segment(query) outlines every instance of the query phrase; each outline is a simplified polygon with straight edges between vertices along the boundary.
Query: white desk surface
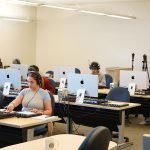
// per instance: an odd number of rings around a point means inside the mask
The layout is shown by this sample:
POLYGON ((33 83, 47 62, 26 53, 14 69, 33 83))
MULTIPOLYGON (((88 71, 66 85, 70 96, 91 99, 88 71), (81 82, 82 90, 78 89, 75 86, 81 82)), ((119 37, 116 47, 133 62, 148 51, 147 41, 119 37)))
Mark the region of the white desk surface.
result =
MULTIPOLYGON (((136 107, 140 106, 142 104, 134 103, 126 103, 129 104, 128 106, 120 107, 111 107, 99 105, 89 104, 81 103, 83 104, 78 104, 73 102, 69 102, 70 105, 75 105, 88 107, 99 108, 113 110, 124 110, 136 107)), ((54 95, 55 99, 55 102, 58 102, 58 95, 54 95)), ((66 104, 64 103, 68 104, 68 102, 60 102, 62 103, 66 104)), ((117 100, 117 103, 124 103, 126 102, 118 102, 117 100)))
MULTIPOLYGON (((55 135, 50 137, 46 137, 49 138, 53 138, 56 142, 58 145, 56 150, 77 150, 78 148, 85 138, 84 136, 75 135, 67 134, 61 134, 59 135, 55 135)), ((45 150, 45 140, 47 138, 45 138, 40 139, 36 140, 23 143, 10 146, 5 147, 0 150, 32 150, 30 149, 37 150, 45 150)), ((114 142, 110 141, 109 148, 109 150, 116 150, 117 148, 117 144, 114 142)))
POLYGON ((60 120, 61 119, 55 116, 51 116, 53 117, 44 118, 46 119, 41 119, 25 118, 19 118, 15 117, 3 119, 0 119, 0 125, 3 125, 11 127, 20 128, 30 127, 32 126, 44 124, 46 123, 60 120))
MULTIPOLYGON (((104 94, 108 94, 110 90, 111 89, 98 89, 98 93, 104 94)), ((147 98, 149 101, 150 95, 131 95, 131 97, 136 97, 147 98)))

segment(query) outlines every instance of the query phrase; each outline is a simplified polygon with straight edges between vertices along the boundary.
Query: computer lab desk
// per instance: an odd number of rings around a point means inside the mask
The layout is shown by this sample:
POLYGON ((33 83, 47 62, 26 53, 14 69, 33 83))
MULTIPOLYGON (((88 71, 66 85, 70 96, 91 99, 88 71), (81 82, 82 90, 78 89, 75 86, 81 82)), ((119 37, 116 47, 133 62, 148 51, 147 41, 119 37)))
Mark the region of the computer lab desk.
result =
POLYGON ((45 124, 49 122, 58 121, 58 120, 57 116, 55 119, 55 117, 43 119, 24 118, 11 117, 13 118, 0 119, 0 143, 1 147, 10 145, 15 144, 32 140, 32 139, 34 136, 34 127, 38 126, 39 125, 45 124))
POLYGON ((99 105, 87 104, 78 104, 70 102, 60 102, 58 101, 58 97, 59 96, 55 95, 56 106, 55 107, 55 115, 57 115, 61 117, 63 116, 67 116, 67 133, 72 133, 72 129, 73 121, 77 124, 79 124, 92 127, 101 126, 105 126, 109 128, 112 131, 116 130, 117 126, 119 130, 119 135, 118 142, 119 144, 124 143, 124 136, 125 118, 125 110, 129 110, 128 109, 140 106, 140 104, 134 103, 129 103, 129 105, 124 107, 111 107, 99 105))
MULTIPOLYGON (((104 126, 108 127, 111 131, 115 131, 117 128, 119 131, 119 135, 118 142, 119 144, 124 143, 124 136, 125 118, 125 110, 126 110, 140 106, 140 104, 134 103, 129 103, 129 106, 121 107, 120 108, 114 107, 103 106, 99 105, 85 104, 79 104, 63 102, 58 102, 58 96, 56 95, 54 95, 55 99, 55 111, 54 115, 61 117, 67 117, 67 128, 66 132, 68 133, 72 133, 73 120, 76 124, 83 125, 93 127, 100 126, 104 126)), ((6 98, 8 101, 12 101, 12 98, 6 98)))
MULTIPOLYGON (((51 149, 60 150, 77 150, 83 141, 84 141, 85 137, 83 136, 78 135, 64 134, 58 134, 60 135, 55 135, 53 136, 40 139, 27 142, 14 145, 3 148, 0 150, 32 150, 30 149, 39 150, 46 150, 46 141, 45 143, 46 139, 48 142, 48 140, 54 143, 54 145, 56 145, 57 146, 51 149)), ((110 141, 109 144, 108 150, 116 150, 117 148, 117 144, 114 142, 110 141)))
MULTIPOLYGON (((130 98, 130 102, 133 103, 138 103, 142 105, 139 107, 134 108, 130 110, 130 113, 133 114, 143 114, 145 113, 150 115, 150 95, 131 95, 130 98)), ((105 98, 108 93, 109 93, 110 89, 100 89, 98 90, 99 96, 100 97, 105 98)))

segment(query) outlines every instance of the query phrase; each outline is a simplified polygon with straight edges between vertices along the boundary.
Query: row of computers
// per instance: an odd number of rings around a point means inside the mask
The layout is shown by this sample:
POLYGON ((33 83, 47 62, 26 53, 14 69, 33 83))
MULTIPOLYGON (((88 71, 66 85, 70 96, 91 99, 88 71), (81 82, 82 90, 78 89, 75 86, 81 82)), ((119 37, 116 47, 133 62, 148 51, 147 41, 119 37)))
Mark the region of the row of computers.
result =
MULTIPOLYGON (((70 93, 74 93, 76 92, 78 88, 85 88, 88 96, 97 97, 97 93, 98 93, 97 89, 98 77, 94 76, 96 75, 86 74, 75 74, 75 68, 67 67, 58 67, 54 69, 54 81, 59 82, 61 78, 67 78, 67 86, 69 90, 70 93)), ((22 75, 24 82, 27 78, 28 69, 28 65, 20 64, 12 64, 10 68, 8 69, 0 69, 0 86, 3 86, 5 82, 11 82, 16 90, 21 88, 21 77, 22 75)), ((129 83, 135 83, 136 85, 136 89, 141 89, 139 90, 146 89, 149 87, 147 73, 143 71, 129 71, 121 70, 120 73, 120 81, 119 86, 122 87, 128 88, 129 83)))
MULTIPOLYGON (((84 95, 88 97, 98 97, 98 77, 97 75, 87 74, 75 74, 75 68, 67 67, 56 67, 54 70, 54 80, 61 83, 60 81, 64 82, 65 81, 67 82, 67 87, 68 93, 73 95, 77 95, 77 90, 80 89, 84 89, 84 95), (67 79, 68 80, 61 80, 63 79, 67 79)), ((28 65, 20 64, 14 64, 8 69, 0 69, 0 86, 3 86, 6 82, 10 82, 16 90, 17 89, 21 89, 21 75, 25 81, 27 78, 28 69, 28 65)), ((122 87, 128 88, 129 84, 131 83, 135 83, 136 87, 136 89, 144 90, 148 88, 149 87, 147 73, 143 71, 131 71, 121 70, 120 73, 120 81, 119 86, 122 87)), ((66 83, 62 83, 65 85, 66 85, 66 83)))
MULTIPOLYGON (((21 82, 22 84, 25 82, 22 82, 27 80, 27 75, 29 66, 25 64, 12 64, 9 68, 5 69, 0 69, 0 86, 3 86, 5 82, 9 82, 8 81, 12 83, 14 87, 14 88, 19 89, 21 88, 21 82)), ((60 78, 66 78, 67 74, 70 73, 74 73, 76 72, 76 68, 70 67, 56 67, 53 69, 54 75, 53 79, 55 82, 59 82, 60 80, 60 78)))

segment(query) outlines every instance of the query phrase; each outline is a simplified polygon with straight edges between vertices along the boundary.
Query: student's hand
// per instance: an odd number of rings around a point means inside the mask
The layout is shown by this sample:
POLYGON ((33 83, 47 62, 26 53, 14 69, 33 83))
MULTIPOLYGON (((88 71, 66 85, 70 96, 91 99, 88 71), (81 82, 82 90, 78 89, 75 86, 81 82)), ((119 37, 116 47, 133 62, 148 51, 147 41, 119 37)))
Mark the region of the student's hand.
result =
POLYGON ((32 112, 36 112, 35 113, 39 112, 39 110, 35 108, 29 110, 32 112))
POLYGON ((8 112, 12 112, 15 107, 14 106, 11 102, 9 105, 5 107, 7 113, 8 112))

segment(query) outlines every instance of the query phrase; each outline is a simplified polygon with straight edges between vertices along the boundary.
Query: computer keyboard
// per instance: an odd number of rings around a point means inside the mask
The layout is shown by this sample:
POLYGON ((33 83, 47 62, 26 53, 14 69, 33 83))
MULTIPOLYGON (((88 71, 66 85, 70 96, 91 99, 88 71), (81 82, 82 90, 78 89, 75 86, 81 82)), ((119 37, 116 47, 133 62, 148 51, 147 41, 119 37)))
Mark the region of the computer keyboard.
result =
POLYGON ((9 93, 9 95, 17 96, 20 92, 21 91, 15 90, 10 90, 9 93))
POLYGON ((0 110, 0 119, 3 119, 13 117, 15 116, 15 113, 13 112, 7 112, 3 110, 0 110))
POLYGON ((26 81, 22 81, 21 84, 22 87, 28 87, 28 82, 26 81))
POLYGON ((6 112, 6 109, 0 109, 0 119, 3 119, 11 117, 15 117, 28 118, 43 115, 40 113, 36 113, 28 111, 18 111, 6 112))
POLYGON ((28 111, 18 111, 20 112, 16 112, 16 117, 27 118, 38 116, 43 115, 40 113, 36 113, 28 111))
POLYGON ((135 91, 135 95, 150 95, 150 91, 146 91, 145 89, 145 91, 143 90, 141 91, 135 91))
POLYGON ((129 106, 129 104, 127 103, 120 102, 122 103, 118 102, 106 102, 108 103, 104 103, 100 104, 103 106, 114 107, 120 107, 129 106))
POLYGON ((100 104, 108 102, 107 100, 103 99, 99 99, 89 98, 85 98, 83 102, 84 103, 91 104, 100 105, 100 104))

